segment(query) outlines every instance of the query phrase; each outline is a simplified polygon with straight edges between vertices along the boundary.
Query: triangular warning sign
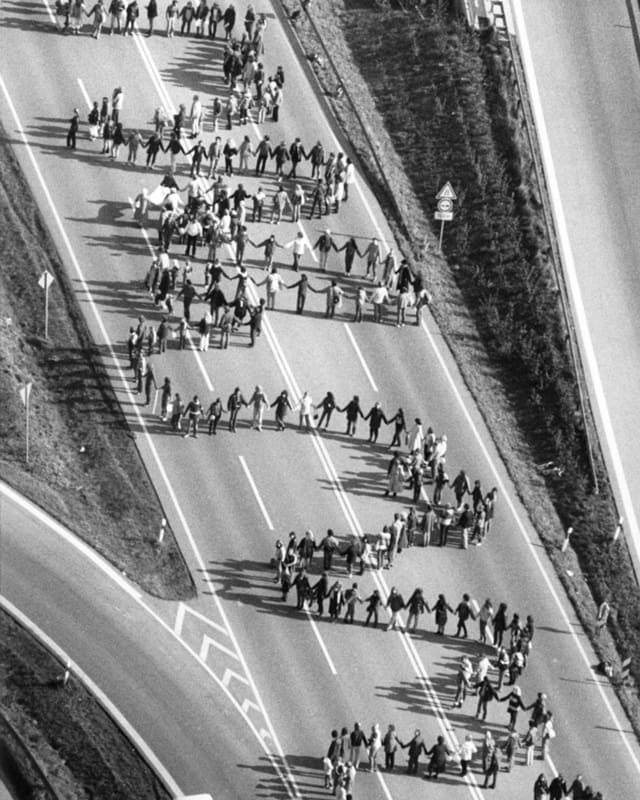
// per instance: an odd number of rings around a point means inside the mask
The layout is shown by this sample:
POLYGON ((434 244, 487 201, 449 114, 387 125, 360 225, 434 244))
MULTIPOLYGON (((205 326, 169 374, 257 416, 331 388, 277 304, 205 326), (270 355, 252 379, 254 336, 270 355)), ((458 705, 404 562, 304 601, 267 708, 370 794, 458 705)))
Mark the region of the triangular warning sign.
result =
POLYGON ((436 200, 445 199, 456 200, 457 196, 453 189, 451 184, 448 180, 436 195, 436 200))

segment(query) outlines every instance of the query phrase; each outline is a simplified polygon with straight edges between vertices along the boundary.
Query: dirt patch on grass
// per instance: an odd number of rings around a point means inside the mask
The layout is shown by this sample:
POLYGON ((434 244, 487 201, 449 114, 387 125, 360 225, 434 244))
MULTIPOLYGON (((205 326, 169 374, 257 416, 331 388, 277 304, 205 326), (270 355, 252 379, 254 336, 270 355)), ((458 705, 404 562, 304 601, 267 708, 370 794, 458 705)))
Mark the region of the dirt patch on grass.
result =
POLYGON ((154 546, 163 511, 114 394, 100 356, 80 312, 67 274, 5 135, 0 128, 0 215, 4 224, 0 241, 0 335, 3 343, 0 352, 0 477, 64 524, 150 593, 170 600, 193 597, 196 588, 172 532, 168 529, 162 548, 154 546), (25 464, 24 408, 18 390, 32 380, 30 464, 25 464), (44 340, 44 299, 37 280, 45 269, 57 279, 50 292, 49 339, 44 340))
POLYGON ((3 762, 11 782, 23 798, 64 798, 68 800, 88 800, 102 798, 106 800, 168 800, 171 796, 138 752, 92 695, 73 675, 63 687, 59 681, 64 671, 63 665, 38 641, 9 615, 0 609, 0 733, 0 740, 5 746, 3 762))
MULTIPOLYGON (((551 244, 544 229, 541 198, 532 179, 532 161, 511 79, 502 81, 501 71, 507 69, 504 52, 497 41, 484 42, 448 17, 449 3, 432 0, 422 10, 433 18, 426 21, 386 3, 372 4, 354 0, 314 0, 292 26, 309 68, 315 73, 328 105, 346 133, 390 223, 402 251, 413 267, 422 270, 434 297, 432 311, 481 412, 524 505, 586 630, 593 634, 597 603, 609 594, 617 609, 606 634, 593 642, 600 657, 620 666, 620 655, 640 651, 639 630, 640 596, 626 542, 611 540, 617 515, 601 452, 593 452, 600 493, 592 494, 581 417, 576 413, 577 383, 566 349, 552 272, 548 266, 551 244), (445 259, 436 253, 437 242, 432 220, 436 192, 447 179, 459 190, 458 218, 445 234, 445 259), (563 554, 561 547, 567 525, 575 528, 571 547, 563 554), (497 263, 495 292, 487 282, 487 271, 497 263), (508 222, 496 225, 490 213, 492 203, 508 222), (540 333, 526 333, 526 326, 537 313, 540 333), (526 274, 526 286, 516 293, 509 285, 526 274), (546 471, 537 466, 552 459, 562 469, 546 471), (503 341, 494 334, 504 321, 503 341), (546 318, 554 319, 547 332, 542 331, 546 318), (539 382, 529 379, 539 369, 539 382), (520 351, 511 348, 519 338, 520 351)), ((640 733, 640 708, 635 687, 618 684, 618 692, 636 729, 640 733)), ((285 1, 282 6, 287 14, 297 7, 285 1)), ((592 418, 586 419, 591 431, 596 429, 592 418)))

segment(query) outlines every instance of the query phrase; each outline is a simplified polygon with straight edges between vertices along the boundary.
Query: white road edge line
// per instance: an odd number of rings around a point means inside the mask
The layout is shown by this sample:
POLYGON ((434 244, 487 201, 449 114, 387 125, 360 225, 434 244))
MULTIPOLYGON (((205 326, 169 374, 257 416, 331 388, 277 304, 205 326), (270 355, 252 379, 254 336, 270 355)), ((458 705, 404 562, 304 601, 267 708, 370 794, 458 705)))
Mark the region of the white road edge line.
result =
POLYGON ((44 5, 48 15, 51 21, 55 26, 55 17, 53 12, 48 1, 49 0, 43 0, 44 5))
POLYGON ((265 505, 259 493, 252 475, 243 456, 239 455, 238 457, 252 491, 265 520, 270 531, 274 531, 274 527, 265 505))
POLYGON ((50 651, 63 662, 68 663, 70 669, 79 679, 127 736, 171 792, 176 798, 184 795, 179 786, 151 748, 124 715, 97 685, 64 651, 60 646, 26 615, 8 600, 4 595, 0 594, 0 605, 23 626, 37 638, 41 640, 50 651))
MULTIPOLYGON (((48 205, 94 316, 115 367, 122 381, 136 416, 144 432, 144 436, 180 522, 184 530, 208 588, 219 612, 228 630, 252 689, 261 706, 265 722, 282 764, 277 761, 260 736, 258 731, 225 687, 227 694, 243 716, 259 740, 290 797, 301 797, 296 781, 289 767, 282 747, 278 739, 257 687, 242 653, 212 581, 207 572, 205 564, 153 441, 138 407, 133 400, 133 396, 119 361, 115 353, 94 300, 54 202, 43 176, 3 78, 0 73, 0 88, 4 96, 41 187, 45 199, 48 205)), ((197 658, 197 654, 181 640, 182 645, 197 658)), ((221 685, 214 673, 208 669, 209 674, 221 685)), ((172 628, 162 623, 172 633, 172 628)))
POLYGON ((42 524, 52 529, 62 538, 80 552, 117 584, 131 595, 139 598, 143 595, 112 565, 91 547, 52 518, 36 504, 21 495, 6 483, 0 480, 0 494, 24 508, 42 524))
POLYGON ((344 322, 343 324, 349 339, 353 347, 374 392, 378 392, 378 388, 374 380, 371 372, 357 343, 355 338, 348 323, 344 322))
POLYGON ((92 103, 84 84, 81 78, 77 77, 77 81, 84 98, 86 104, 89 111, 92 107, 92 103))

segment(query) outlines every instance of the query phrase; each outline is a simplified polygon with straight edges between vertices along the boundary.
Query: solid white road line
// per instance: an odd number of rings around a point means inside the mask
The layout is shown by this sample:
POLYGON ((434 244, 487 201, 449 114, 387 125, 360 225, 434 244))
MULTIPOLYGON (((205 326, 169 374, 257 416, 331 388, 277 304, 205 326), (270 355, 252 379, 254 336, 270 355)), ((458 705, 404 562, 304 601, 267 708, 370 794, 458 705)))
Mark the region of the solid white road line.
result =
MULTIPOLYGON (((208 589, 228 631, 254 694, 260 704, 269 735, 277 751, 277 759, 266 745, 260 733, 225 687, 228 696, 243 716, 260 742, 290 797, 300 797, 296 781, 289 767, 282 747, 278 739, 257 687, 240 648, 221 601, 207 572, 206 566, 154 443, 128 384, 121 365, 110 341, 105 327, 52 197, 43 176, 3 78, 0 73, 0 87, 15 123, 17 131, 34 170, 44 198, 47 204, 98 326, 100 333, 124 387, 128 398, 139 423, 161 479, 189 542, 208 589)), ((181 644, 197 658, 197 654, 180 639, 181 644)), ((207 667, 207 671, 214 680, 221 685, 214 673, 207 667)), ((173 630, 157 617, 171 634, 173 630)))
POLYGON ((358 345, 354 336, 348 323, 344 322, 344 328, 360 362, 372 388, 376 392, 378 392, 378 388, 374 380, 371 372, 358 345))
POLYGON ((77 81, 88 109, 90 110, 92 107, 92 103, 84 84, 81 78, 77 78, 77 81))
POLYGON ((260 509, 264 517, 270 531, 274 531, 274 527, 263 501, 258 491, 256 484, 243 456, 239 455, 238 457, 257 502, 260 509))
POLYGON ((27 616, 2 595, 0 595, 0 605, 24 627, 45 644, 48 649, 61 661, 68 664, 70 669, 84 685, 127 736, 160 778, 175 798, 183 795, 179 786, 151 748, 124 715, 97 685, 64 651, 60 646, 27 616))
POLYGON ((320 646, 331 671, 334 676, 337 675, 337 671, 322 637, 320 633, 317 625, 311 614, 311 613, 307 605, 305 603, 305 612, 310 623, 314 634, 320 646))
POLYGON ((55 17, 53 12, 48 1, 49 0, 43 0, 44 5, 48 15, 52 23, 55 25, 55 17))

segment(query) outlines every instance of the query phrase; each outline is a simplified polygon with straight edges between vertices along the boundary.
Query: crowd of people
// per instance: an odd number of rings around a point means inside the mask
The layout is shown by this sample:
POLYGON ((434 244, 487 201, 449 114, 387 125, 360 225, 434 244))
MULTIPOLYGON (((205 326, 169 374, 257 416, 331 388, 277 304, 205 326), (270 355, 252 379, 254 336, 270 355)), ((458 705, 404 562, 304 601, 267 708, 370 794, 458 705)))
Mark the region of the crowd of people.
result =
MULTIPOLYGON (((378 770, 384 754, 384 770, 393 772, 398 751, 408 750, 407 773, 418 774, 420 755, 428 757, 425 777, 435 779, 454 766, 464 778, 479 756, 485 788, 494 788, 501 765, 510 772, 522 750, 524 763, 531 766, 537 750, 543 760, 555 733, 553 716, 543 691, 527 706, 518 682, 528 664, 535 628, 532 616, 508 615, 506 602, 494 608, 490 598, 477 608, 465 592, 454 608, 441 592, 430 605, 420 586, 406 596, 394 585, 385 598, 377 588, 363 597, 352 575, 392 568, 401 553, 419 544, 447 546, 452 529, 459 531, 460 547, 481 546, 491 530, 498 490, 482 491, 480 479, 472 483, 463 468, 451 480, 446 470, 447 436, 424 428, 419 417, 409 424, 402 408, 387 415, 378 401, 365 414, 357 394, 340 407, 331 391, 316 404, 308 391, 295 401, 284 388, 271 402, 262 385, 245 394, 237 386, 225 401, 219 396, 204 404, 198 395, 183 399, 166 376, 161 384, 156 376, 157 361, 173 343, 181 351, 195 346, 204 353, 213 345, 216 334, 223 349, 246 329, 248 346, 256 346, 266 312, 275 310, 280 291, 296 290, 296 313, 304 314, 308 292, 326 295, 325 317, 332 318, 347 299, 353 302, 353 323, 364 321, 370 303, 373 322, 384 323, 388 304, 395 303, 395 325, 403 327, 412 308, 419 326, 422 310, 431 300, 422 275, 375 237, 361 245, 356 236, 323 230, 313 245, 302 231, 280 242, 275 235, 252 238, 248 226, 267 222, 274 225, 339 214, 356 180, 354 165, 344 153, 326 152, 322 142, 273 141, 267 133, 254 142, 244 126, 281 120, 286 79, 281 66, 268 76, 264 64, 266 16, 247 6, 240 35, 236 36, 237 13, 231 2, 224 10, 216 3, 170 0, 165 7, 166 34, 216 39, 219 25, 224 39, 221 65, 227 96, 215 96, 208 107, 196 93, 171 116, 160 106, 153 113, 153 130, 148 135, 123 123, 124 88, 120 87, 93 104, 87 118, 89 139, 100 143, 102 155, 114 162, 126 151, 128 165, 135 167, 142 150, 146 167, 153 171, 161 154, 168 156, 169 168, 156 193, 141 192, 134 202, 134 218, 146 229, 153 205, 159 206, 158 249, 143 283, 161 317, 157 325, 140 316, 128 332, 127 351, 137 393, 153 408, 160 398, 159 418, 185 439, 217 434, 226 413, 229 432, 236 433, 242 408, 250 409, 250 427, 262 432, 267 408, 274 409, 274 430, 285 431, 288 414, 297 412, 300 429, 327 431, 334 413, 345 415, 345 436, 356 437, 359 419, 367 423, 368 442, 376 444, 383 424, 393 428, 383 495, 394 498, 410 490, 413 504, 376 533, 341 541, 330 529, 318 544, 311 531, 275 543, 274 578, 285 603, 294 591, 297 609, 323 619, 326 605, 329 621, 355 625, 359 605, 364 607, 363 626, 378 628, 383 612, 390 616, 384 628, 416 636, 422 616, 433 614, 436 635, 445 637, 450 614, 456 618, 455 638, 469 638, 468 622, 477 621, 481 652, 475 664, 465 655, 457 664, 451 705, 458 710, 473 695, 476 718, 485 723, 490 702, 505 703, 508 719, 504 736, 495 739, 488 728, 478 742, 470 732, 456 749, 440 735, 428 748, 419 729, 401 739, 392 723, 383 734, 378 723, 367 734, 359 724, 334 730, 323 764, 326 788, 339 798, 352 797, 359 769, 378 770), (344 253, 343 275, 352 279, 357 257, 365 262, 360 281, 344 289, 333 279, 320 289, 301 269, 307 253, 325 273, 332 253, 344 253), (263 181, 268 167, 273 179, 269 198, 262 185, 250 193, 241 181, 232 187, 230 179, 241 174, 263 181), (250 274, 245 263, 249 246, 262 252, 263 278, 250 274), (276 261, 277 250, 290 251, 293 280, 286 282, 276 261), (337 557, 343 557, 347 580, 330 578, 337 557), (233 267, 226 271, 219 256, 225 246, 232 254, 233 267), (322 552, 322 573, 312 580, 314 554, 322 552), (516 730, 520 711, 531 713, 526 730, 516 730), (190 177, 181 188, 176 175, 185 163, 190 177), (204 252, 202 281, 197 280, 193 269, 204 252), (169 254, 184 246, 184 263, 169 254), (192 316, 195 301, 204 303, 203 313, 192 316), (206 146, 203 136, 209 126, 215 135, 206 146), (182 300, 182 314, 174 318, 174 303, 182 300), (252 299, 264 285, 266 298, 252 299), (302 175, 303 163, 309 163, 309 175, 302 175)), ((87 19, 96 40, 108 24, 110 34, 135 35, 141 11, 138 1, 56 2, 55 16, 59 31, 79 36, 87 19)), ((568 786, 560 774, 549 781, 542 772, 534 783, 534 799, 601 800, 602 795, 585 785, 580 775, 568 786)), ((83 119, 75 108, 67 130, 66 147, 75 150, 83 119)), ((147 36, 152 36, 160 13, 156 0, 146 0, 147 36)))

